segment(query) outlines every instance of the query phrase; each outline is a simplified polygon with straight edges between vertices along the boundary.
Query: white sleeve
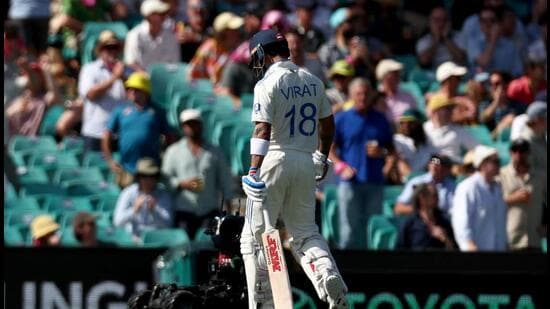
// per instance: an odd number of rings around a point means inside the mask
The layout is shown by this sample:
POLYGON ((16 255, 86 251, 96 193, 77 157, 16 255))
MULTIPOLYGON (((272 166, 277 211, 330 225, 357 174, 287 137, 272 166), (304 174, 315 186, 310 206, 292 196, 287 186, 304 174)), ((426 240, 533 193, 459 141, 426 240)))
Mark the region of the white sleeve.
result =
POLYGON ((78 80, 78 93, 80 97, 85 98, 86 98, 88 92, 96 83, 95 77, 93 73, 91 68, 92 64, 88 64, 83 66, 80 72, 78 80))
POLYGON ((252 122, 261 122, 272 123, 273 117, 273 97, 272 92, 267 90, 263 82, 258 82, 254 89, 254 100, 252 116, 252 122))
POLYGON ((472 201, 468 201, 467 191, 464 185, 459 184, 455 192, 453 200, 453 204, 451 209, 452 213, 451 218, 452 227, 456 241, 461 251, 467 250, 468 241, 472 241, 471 221, 469 211, 472 201))
POLYGON ((138 43, 138 33, 135 31, 129 31, 126 37, 124 49, 124 61, 125 63, 130 65, 135 64, 140 64, 139 59, 141 58, 138 43))

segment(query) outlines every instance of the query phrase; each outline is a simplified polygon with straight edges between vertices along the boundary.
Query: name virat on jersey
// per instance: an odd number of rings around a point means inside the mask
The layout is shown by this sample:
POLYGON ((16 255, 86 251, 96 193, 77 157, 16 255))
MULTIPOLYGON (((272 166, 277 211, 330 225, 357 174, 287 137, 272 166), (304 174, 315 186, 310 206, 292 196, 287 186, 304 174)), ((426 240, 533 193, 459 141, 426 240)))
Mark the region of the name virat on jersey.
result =
POLYGON ((288 100, 290 98, 295 98, 309 96, 309 97, 313 96, 317 96, 317 84, 313 83, 308 84, 310 85, 305 84, 302 86, 291 86, 287 87, 286 92, 285 89, 280 89, 280 91, 284 97, 288 100))

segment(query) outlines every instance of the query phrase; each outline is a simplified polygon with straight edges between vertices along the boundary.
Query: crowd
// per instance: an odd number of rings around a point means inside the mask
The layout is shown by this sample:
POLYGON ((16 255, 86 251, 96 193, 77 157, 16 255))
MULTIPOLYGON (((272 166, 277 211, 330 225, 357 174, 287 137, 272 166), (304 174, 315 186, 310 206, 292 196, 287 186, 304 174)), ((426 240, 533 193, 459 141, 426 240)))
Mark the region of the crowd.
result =
MULTIPOLYGON (((45 115, 56 106, 62 110, 51 133, 58 142, 75 135, 84 141, 86 152, 101 152, 120 191, 111 222, 139 238, 145 230, 181 226, 192 238, 221 208, 231 209, 234 198, 241 196, 222 150, 204 138, 206 122, 198 109, 182 110, 176 125, 170 124, 164 102, 154 102, 150 72, 153 64, 187 63, 186 75, 179 76, 182 84, 207 79, 215 95, 230 97, 233 110, 244 109, 243 94, 252 94, 255 81, 249 63, 248 39, 259 30, 272 28, 286 36, 292 61, 322 79, 335 117, 336 132, 330 158, 333 162, 333 176, 323 185, 338 184, 338 249, 366 249, 368 240, 365 229, 371 216, 383 213, 384 187, 390 185, 404 188, 393 206, 393 216, 401 218, 395 247, 413 249, 442 248, 466 251, 539 250, 546 235, 546 168, 547 14, 546 1, 519 1, 487 0, 461 5, 462 1, 362 0, 283 0, 261 1, 163 0, 29 0, 11 1, 4 31, 4 153, 15 135, 39 136, 45 115), (100 31, 89 53, 82 43, 87 24, 94 22, 117 22, 129 29, 123 37, 113 29, 100 31)), ((57 244, 59 225, 50 217, 38 216, 30 226, 36 245, 57 244)), ((94 225, 94 215, 83 214, 74 220, 75 235, 87 235, 94 225)), ((89 235, 81 242, 105 246, 89 235)), ((17 176, 6 172, 9 181, 17 185, 17 176)), ((318 196, 323 200, 322 185, 318 196)))

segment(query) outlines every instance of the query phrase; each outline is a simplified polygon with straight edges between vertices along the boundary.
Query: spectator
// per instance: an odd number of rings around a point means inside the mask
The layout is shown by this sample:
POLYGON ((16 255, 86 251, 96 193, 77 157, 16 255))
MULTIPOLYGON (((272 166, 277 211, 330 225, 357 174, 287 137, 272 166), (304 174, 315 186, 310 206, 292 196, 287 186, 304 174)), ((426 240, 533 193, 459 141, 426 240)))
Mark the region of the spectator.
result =
POLYGON ((541 238, 538 231, 541 224, 542 210, 546 189, 544 181, 545 175, 544 171, 533 169, 529 162, 529 144, 526 140, 520 139, 516 139, 510 146, 510 150, 511 162, 500 170, 500 179, 505 201, 508 205, 507 227, 508 243, 511 249, 535 249, 540 252, 540 243, 541 238))
POLYGON ((536 101, 529 106, 526 113, 527 117, 526 125, 520 130, 518 137, 527 140, 530 145, 530 163, 535 170, 540 171, 546 171, 547 165, 547 103, 536 101))
MULTIPOLYGON (((370 50, 368 46, 368 42, 362 37, 355 35, 348 43, 348 54, 345 59, 349 63, 354 67, 357 76, 361 76, 366 77, 372 84, 376 81, 374 73, 375 69, 374 60, 371 56, 370 50)), ((381 59, 378 59, 379 62, 381 59)), ((353 18, 356 19, 357 17, 353 18)))
MULTIPOLYGON (((468 17, 463 23, 460 35, 462 39, 462 46, 466 47, 483 40, 484 36, 487 37, 484 33, 483 27, 487 27, 490 23, 494 24, 496 21, 497 11, 501 16, 504 11, 510 11, 510 9, 505 7, 505 0, 484 0, 479 12, 468 17), (494 12, 491 14, 483 13, 485 9, 494 12), (482 18, 491 16, 495 18, 482 18)), ((514 45, 519 47, 520 52, 525 46, 527 36, 526 33, 525 28, 521 20, 514 15, 511 18, 508 13, 504 27, 507 32, 509 32, 506 36, 514 45)), ((462 3, 458 3, 458 5, 462 5, 462 3)), ((485 70, 489 72, 493 70, 485 70)), ((455 12, 453 9, 453 15, 455 12)), ((508 72, 512 74, 514 72, 508 72)))
POLYGON ((14 135, 23 135, 34 136, 38 134, 41 123, 46 110, 56 102, 58 95, 47 69, 43 70, 38 63, 28 63, 27 58, 19 58, 18 63, 23 73, 22 85, 24 90, 22 94, 13 100, 5 112, 9 132, 9 138, 14 135))
POLYGON ((510 100, 506 94, 511 78, 511 77, 508 73, 500 71, 493 71, 489 77, 489 87, 490 101, 482 101, 478 110, 480 121, 482 124, 486 125, 488 129, 492 131, 492 135, 494 138, 498 136, 501 131, 510 127, 515 116, 521 114, 524 109, 525 108, 516 102, 510 100))
POLYGON ((459 36, 451 29, 451 25, 446 9, 438 5, 431 11, 429 19, 429 32, 418 40, 416 44, 416 52, 420 65, 425 68, 435 71, 443 62, 451 61, 458 64, 464 64, 465 60, 465 52, 460 46, 459 36))
POLYGON ((124 102, 126 94, 124 88, 123 80, 127 77, 130 70, 122 61, 118 60, 122 47, 122 43, 112 31, 107 30, 100 32, 96 48, 96 52, 99 58, 92 62, 84 65, 79 75, 78 93, 84 100, 84 107, 82 119, 82 127, 81 134, 85 141, 85 148, 89 151, 101 151, 101 139, 112 111, 124 102))
POLYGON ((232 196, 232 186, 229 169, 220 150, 206 142, 203 137, 203 123, 199 110, 188 109, 181 112, 180 121, 185 137, 169 147, 166 151, 163 162, 162 172, 167 179, 170 187, 175 192, 177 209, 175 210, 176 226, 184 228, 192 238, 198 229, 206 224, 219 213, 221 200, 225 201, 225 208, 229 209, 232 196))
POLYGON ((287 40, 290 53, 290 60, 300 67, 304 68, 313 74, 320 79, 325 86, 327 83, 325 73, 322 69, 322 65, 320 61, 317 57, 313 57, 307 54, 303 47, 303 39, 302 35, 298 33, 297 29, 289 29, 285 35, 287 40))
POLYGON ((451 118, 455 103, 442 94, 432 96, 427 107, 430 116, 428 121, 424 123, 423 127, 429 142, 436 148, 438 152, 447 156, 452 160, 454 164, 458 164, 462 163, 462 153, 475 147, 478 142, 463 126, 451 123, 451 118))
POLYGON ((30 226, 32 238, 32 247, 52 247, 59 246, 61 237, 59 231, 60 227, 51 216, 47 215, 39 215, 34 218, 31 222, 30 226))
POLYGON ((406 91, 399 89, 400 79, 400 74, 403 67, 401 63, 391 59, 384 59, 377 64, 376 71, 376 77, 379 83, 379 90, 385 94, 385 101, 387 110, 386 115, 391 124, 396 124, 403 113, 405 111, 412 108, 416 108, 417 103, 412 95, 406 91))
POLYGON ((344 103, 349 99, 347 94, 349 85, 355 74, 354 68, 345 60, 337 60, 331 67, 329 71, 329 76, 328 76, 332 83, 332 87, 331 87, 326 90, 326 94, 332 106, 333 114, 341 110, 344 103))
MULTIPOLYGON (((467 68, 459 66, 452 62, 445 62, 438 67, 436 71, 436 80, 440 83, 441 87, 435 94, 443 95, 455 103, 455 108, 453 109, 452 120, 455 123, 464 124, 473 121, 477 121, 476 114, 477 116, 477 108, 472 100, 465 96, 459 93, 458 89, 461 81, 461 78, 467 74, 467 68)), ((433 94, 428 94, 428 103, 430 98, 433 94)))
POLYGON ((148 76, 141 72, 134 72, 125 83, 128 98, 130 102, 119 107, 113 111, 102 139, 102 151, 111 169, 116 175, 116 182, 122 189, 133 182, 133 174, 135 174, 137 161, 143 157, 150 157, 158 164, 160 164, 161 136, 164 135, 168 144, 174 140, 174 135, 168 125, 164 112, 154 107, 150 102, 151 84, 148 76), (120 155, 120 162, 116 162, 112 156, 113 151, 111 146, 115 135, 118 136, 118 148, 120 155))
POLYGON ((97 232, 96 215, 86 212, 80 212, 73 218, 73 232, 75 237, 82 247, 114 247, 115 245, 109 242, 105 242, 97 239, 97 232))
POLYGON ((430 183, 434 185, 437 190, 438 196, 438 207, 442 214, 449 218, 451 214, 449 214, 452 204, 453 195, 456 187, 455 182, 451 174, 452 161, 444 155, 435 154, 431 156, 428 166, 428 172, 424 174, 411 178, 406 184, 402 192, 398 197, 394 209, 394 213, 397 215, 408 215, 414 212, 414 202, 413 193, 415 186, 424 183, 430 183))
POLYGON ((82 123, 82 117, 84 102, 81 98, 77 98, 73 100, 67 100, 64 104, 65 110, 58 119, 56 123, 56 134, 59 139, 63 139, 65 136, 72 135, 78 135, 76 129, 78 125, 82 123))
POLYGON ((428 140, 422 125, 425 120, 424 116, 418 109, 409 109, 402 114, 399 120, 398 132, 394 135, 393 140, 396 151, 396 166, 402 179, 406 179, 411 175, 415 175, 425 171, 432 154, 438 152, 428 140))
MULTIPOLYGON (((243 42, 231 53, 229 62, 223 71, 219 87, 215 89, 217 94, 222 95, 229 95, 232 99, 235 110, 240 109, 242 104, 240 96, 244 93, 253 93, 254 86, 256 82, 252 70, 248 67, 250 60, 249 41, 248 39, 243 42)), ((258 3, 250 2, 247 6, 244 18, 244 29, 248 37, 249 37, 260 30, 261 22, 260 8, 258 3)))
POLYGON ((36 57, 45 52, 47 46, 48 32, 48 26, 51 13, 50 12, 50 0, 19 0, 17 1, 10 1, 9 14, 9 18, 14 25, 18 28, 19 33, 21 33, 24 44, 29 48, 29 52, 36 57))
POLYGON ((322 31, 313 24, 313 20, 314 14, 317 4, 315 0, 299 0, 295 1, 296 7, 295 11, 296 15, 295 28, 296 26, 297 31, 303 38, 303 44, 305 52, 311 54, 316 54, 321 45, 325 42, 325 37, 322 31))
POLYGON ((413 212, 400 224, 396 246, 397 249, 411 249, 415 250, 434 249, 454 249, 456 246, 450 221, 442 213, 438 206, 438 191, 434 184, 426 183, 421 183, 414 187, 414 191, 412 194, 412 204, 414 208, 413 212))
POLYGON ((547 86, 545 71, 545 62, 534 59, 527 59, 525 74, 518 78, 511 81, 507 90, 507 95, 510 99, 526 105, 528 105, 535 100, 535 96, 542 92, 546 92, 547 86))
POLYGON ((171 228, 173 220, 173 202, 169 192, 159 185, 160 170, 154 159, 145 157, 141 157, 137 164, 135 178, 136 182, 122 190, 118 198, 113 218, 114 225, 118 227, 123 227, 137 239, 140 239, 143 231, 154 229, 171 228))
MULTIPOLYGON (((50 19, 50 33, 55 34, 60 34, 63 38, 63 43, 64 47, 75 51, 78 50, 78 34, 80 34, 84 27, 85 23, 90 22, 100 22, 109 20, 111 12, 114 16, 116 12, 109 0, 84 1, 80 0, 64 0, 60 2, 59 12, 50 19)), ((114 3, 119 1, 113 1, 114 3)))
POLYGON ((17 26, 9 20, 5 22, 4 39, 4 108, 8 107, 15 97, 19 96, 21 92, 21 88, 17 86, 16 80, 19 76, 20 72, 19 66, 17 63, 18 59, 27 55, 25 44, 18 30, 17 26))
POLYGON ((537 62, 544 62, 545 66, 545 72, 544 76, 547 76, 547 55, 546 57, 547 50, 546 46, 547 38, 547 11, 545 10, 538 20, 538 25, 540 28, 540 34, 538 38, 528 46, 527 58, 533 59, 537 62))
POLYGON ((476 71, 482 71, 489 72, 495 70, 500 70, 505 71, 515 76, 519 76, 523 72, 522 55, 521 51, 512 40, 503 36, 501 29, 502 20, 501 16, 497 16, 496 12, 490 8, 484 8, 479 12, 480 34, 472 33, 473 37, 467 39, 466 45, 464 45, 471 68, 476 71))
POLYGON ((204 42, 211 31, 208 26, 208 22, 210 17, 210 11, 204 1, 200 0, 188 0, 186 3, 186 18, 185 22, 177 22, 175 26, 176 27, 176 31, 180 45, 181 62, 189 63, 195 54, 200 45, 204 42))
POLYGON ((188 77, 190 80, 201 79, 209 79, 216 87, 221 78, 224 68, 228 62, 230 53, 241 43, 240 29, 243 25, 244 21, 241 17, 229 12, 225 12, 218 15, 214 21, 214 37, 206 40, 201 44, 193 58, 189 64, 188 77))
POLYGON ((352 108, 344 112, 338 113, 335 118, 335 133, 333 145, 331 149, 331 158, 335 164, 334 172, 340 176, 338 192, 340 239, 339 248, 344 249, 366 249, 366 234, 364 230, 371 215, 381 213, 382 208, 384 179, 383 170, 385 153, 393 151, 391 126, 383 114, 373 109, 373 101, 367 100, 368 80, 361 78, 357 78, 350 84, 351 94, 354 104, 352 108))
MULTIPOLYGON (((367 79, 360 77, 355 77, 350 83, 348 87, 348 100, 343 104, 341 109, 344 111, 347 111, 353 108, 357 101, 366 101, 370 98, 373 91, 372 87, 370 83, 367 79)), ((384 112, 384 110, 376 107, 380 107, 375 104, 372 104, 372 108, 382 113, 384 112)), ((371 103, 376 103, 375 101, 371 103)))
POLYGON ((283 11, 279 10, 268 10, 262 19, 261 30, 272 29, 275 31, 284 35, 289 30, 291 26, 283 11))
POLYGON ((387 46, 392 54, 414 54, 414 46, 415 44, 411 27, 407 25, 401 16, 400 11, 400 1, 392 0, 382 0, 373 2, 372 1, 373 7, 369 10, 374 11, 373 15, 375 17, 370 28, 371 32, 387 46))
POLYGON ((141 5, 140 12, 146 19, 129 31, 127 35, 124 50, 124 62, 136 71, 146 71, 152 63, 175 63, 180 61, 180 52, 175 33, 163 26, 169 6, 160 0, 145 0, 141 5))
POLYGON ((452 224, 455 237, 461 251, 503 251, 507 249, 506 223, 507 219, 507 207, 503 197, 501 186, 494 180, 499 172, 500 165, 496 149, 483 145, 478 145, 474 150, 474 165, 478 171, 458 184, 455 191, 451 213, 452 224))
POLYGON ((330 17, 330 25, 335 31, 332 37, 319 48, 319 58, 322 62, 324 71, 327 72, 333 63, 341 59, 345 59, 349 53, 349 44, 351 39, 356 35, 353 23, 352 13, 350 9, 343 7, 334 11, 330 17))

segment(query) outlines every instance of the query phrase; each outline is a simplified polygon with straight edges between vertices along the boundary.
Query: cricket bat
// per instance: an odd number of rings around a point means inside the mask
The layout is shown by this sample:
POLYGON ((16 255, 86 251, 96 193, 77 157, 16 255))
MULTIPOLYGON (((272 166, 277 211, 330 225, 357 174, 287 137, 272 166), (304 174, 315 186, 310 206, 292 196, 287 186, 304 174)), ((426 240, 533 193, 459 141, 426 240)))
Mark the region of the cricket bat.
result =
POLYGON ((292 293, 286 263, 280 238, 279 231, 270 224, 269 215, 266 209, 262 209, 265 223, 265 230, 262 235, 262 240, 268 268, 269 278, 271 286, 274 304, 274 309, 292 309, 293 307, 292 293))

